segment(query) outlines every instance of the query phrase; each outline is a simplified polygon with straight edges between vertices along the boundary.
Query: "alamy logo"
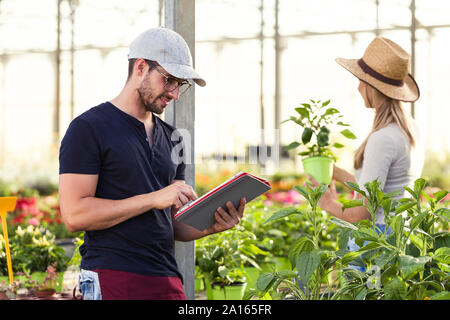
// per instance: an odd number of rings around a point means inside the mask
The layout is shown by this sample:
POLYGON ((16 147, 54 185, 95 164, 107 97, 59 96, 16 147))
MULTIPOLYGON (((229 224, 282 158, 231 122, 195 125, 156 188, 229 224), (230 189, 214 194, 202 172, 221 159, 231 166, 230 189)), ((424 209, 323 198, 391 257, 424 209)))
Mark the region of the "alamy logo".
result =
MULTIPOLYGON (((171 154, 171 158, 174 164, 180 164, 183 162, 186 164, 193 164, 195 160, 195 156, 192 148, 193 142, 191 133, 186 129, 175 129, 171 136, 171 141, 177 142, 173 148, 171 154)), ((279 129, 276 129, 270 133, 275 139, 273 145, 262 145, 257 148, 249 148, 248 155, 248 164, 265 164, 271 161, 276 168, 279 164, 280 152, 279 129)), ((234 156, 227 154, 223 160, 228 161, 245 162, 245 160, 235 160, 234 156)), ((202 153, 197 151, 196 154, 201 159, 202 153)), ((242 150, 242 154, 246 154, 246 150, 242 150)))

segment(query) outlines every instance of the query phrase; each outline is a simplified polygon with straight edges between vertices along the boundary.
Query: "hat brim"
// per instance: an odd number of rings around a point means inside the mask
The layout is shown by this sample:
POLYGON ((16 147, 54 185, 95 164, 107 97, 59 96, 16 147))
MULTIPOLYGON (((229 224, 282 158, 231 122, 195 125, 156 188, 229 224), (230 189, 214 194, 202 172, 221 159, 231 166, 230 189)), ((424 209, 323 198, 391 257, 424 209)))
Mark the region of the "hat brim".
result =
POLYGON ((202 87, 206 85, 206 81, 200 77, 196 71, 191 67, 187 65, 178 64, 164 63, 159 63, 168 73, 177 78, 182 79, 187 79, 192 80, 197 84, 202 87))
POLYGON ((409 74, 403 81, 403 86, 396 86, 385 83, 364 72, 358 63, 358 59, 352 59, 336 58, 335 61, 350 72, 356 77, 374 87, 381 92, 387 96, 393 99, 408 102, 413 102, 419 99, 420 93, 418 86, 413 77, 409 74))

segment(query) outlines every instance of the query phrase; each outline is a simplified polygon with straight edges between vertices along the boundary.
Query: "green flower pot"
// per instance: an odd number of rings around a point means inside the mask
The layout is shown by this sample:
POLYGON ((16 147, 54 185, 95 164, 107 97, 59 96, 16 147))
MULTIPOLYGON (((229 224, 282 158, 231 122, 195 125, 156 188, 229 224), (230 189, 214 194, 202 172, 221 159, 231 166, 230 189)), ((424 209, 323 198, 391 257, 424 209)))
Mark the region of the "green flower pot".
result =
POLYGON ((208 276, 204 278, 205 287, 206 291, 206 294, 207 300, 213 300, 213 294, 212 289, 210 276, 209 278, 208 276))
POLYGON ((230 285, 224 287, 225 291, 225 300, 242 300, 247 286, 247 283, 238 283, 230 285))
POLYGON ((211 284, 211 298, 208 298, 208 300, 242 300, 244 295, 247 284, 248 283, 234 283, 232 284, 223 286, 219 284, 211 284))
POLYGON ((206 298, 208 298, 208 300, 225 300, 225 291, 223 287, 219 285, 216 285, 212 284, 211 287, 210 296, 206 298))
POLYGON ((311 176, 317 181, 321 183, 329 185, 331 183, 333 172, 333 159, 328 157, 320 156, 310 157, 301 160, 302 161, 305 173, 309 174, 311 176))

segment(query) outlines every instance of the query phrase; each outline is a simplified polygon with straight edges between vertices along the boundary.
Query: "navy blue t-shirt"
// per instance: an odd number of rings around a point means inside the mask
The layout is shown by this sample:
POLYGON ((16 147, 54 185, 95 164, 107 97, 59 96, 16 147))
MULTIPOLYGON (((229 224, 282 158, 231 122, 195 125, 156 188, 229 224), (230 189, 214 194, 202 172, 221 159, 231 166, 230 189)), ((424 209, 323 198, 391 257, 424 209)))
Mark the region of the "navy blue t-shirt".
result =
MULTIPOLYGON (((110 103, 106 102, 85 112, 73 120, 69 126, 61 144, 59 157, 60 165, 59 173, 98 174, 98 182, 95 196, 99 198, 118 200, 159 190, 169 185, 175 180, 185 180, 185 163, 178 164, 173 162, 170 154, 175 146, 180 150, 181 139, 172 142, 171 136, 175 129, 153 114, 154 122, 153 145, 151 149, 148 142, 144 124, 132 116, 122 111, 110 103)), ((178 276, 182 278, 177 266, 174 254, 174 236, 170 208, 163 210, 153 209, 105 230, 85 231, 84 243, 80 248, 82 259, 81 268, 86 270, 99 269, 112 269, 154 276, 178 276)))

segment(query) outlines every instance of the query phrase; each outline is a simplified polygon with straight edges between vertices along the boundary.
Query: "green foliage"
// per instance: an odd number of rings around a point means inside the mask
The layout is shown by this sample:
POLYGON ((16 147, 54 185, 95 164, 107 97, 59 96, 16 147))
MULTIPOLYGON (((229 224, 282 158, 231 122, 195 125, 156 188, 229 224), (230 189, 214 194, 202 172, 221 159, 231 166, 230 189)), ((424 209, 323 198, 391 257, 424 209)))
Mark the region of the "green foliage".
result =
POLYGON ((201 272, 207 277, 209 277, 211 282, 225 285, 245 281, 243 269, 244 265, 248 264, 258 268, 261 268, 255 260, 256 255, 263 255, 267 254, 256 245, 256 239, 255 235, 239 226, 235 228, 203 238, 196 242, 196 264, 201 272))
MULTIPOLYGON (((353 299, 357 300, 386 299, 448 299, 450 295, 450 235, 446 226, 448 222, 449 209, 440 202, 449 192, 437 191, 431 197, 425 193, 426 183, 425 179, 417 179, 413 188, 404 187, 411 197, 397 199, 401 192, 384 193, 380 188, 380 183, 376 180, 366 184, 364 189, 355 184, 347 183, 350 188, 362 195, 362 200, 345 202, 344 208, 364 206, 371 216, 372 220, 363 220, 353 224, 334 217, 328 220, 339 230, 338 250, 326 250, 321 247, 315 232, 300 237, 293 241, 289 253, 292 269, 264 273, 258 278, 256 294, 260 297, 284 298, 288 294, 297 299, 353 299), (375 215, 381 209, 384 215, 386 226, 384 231, 379 229, 375 222, 375 215), (346 251, 346 244, 351 236, 361 248, 355 252, 346 251), (338 271, 337 279, 329 281, 328 276, 333 269, 338 271), (356 264, 365 268, 365 273, 348 267, 356 264)), ((277 211, 265 221, 269 224, 279 219, 286 219, 300 215, 308 219, 314 226, 314 220, 320 212, 317 203, 326 190, 326 186, 313 187, 295 187, 307 200, 311 210, 301 210, 292 207, 277 211)))
MULTIPOLYGON (((435 230, 441 219, 445 223, 448 208, 441 207, 439 201, 447 195, 447 191, 438 191, 431 197, 424 192, 427 182, 423 179, 416 179, 413 188, 404 187, 411 197, 394 200, 398 192, 385 194, 379 188, 379 182, 375 181, 365 184, 365 191, 353 184, 346 183, 351 188, 362 195, 366 203, 364 206, 372 216, 372 222, 362 221, 356 225, 356 230, 352 228, 350 234, 355 238, 355 242, 362 247, 356 253, 346 253, 342 262, 352 264, 359 258, 368 271, 364 273, 347 272, 343 287, 338 291, 343 295, 348 295, 354 299, 360 293, 360 288, 365 285, 367 290, 364 291, 363 298, 368 299, 425 299, 433 296, 437 298, 446 296, 449 289, 449 264, 448 229, 443 231, 435 230), (384 212, 386 228, 384 232, 379 231, 374 223, 374 214, 380 209, 384 212), (371 282, 372 278, 377 278, 376 285, 371 282), (424 204, 422 197, 428 200, 424 204)), ((348 226, 339 221, 339 226, 344 228, 348 226)))
MULTIPOLYGON (((342 116, 336 108, 330 107, 326 107, 330 104, 330 100, 325 101, 325 102, 310 100, 311 103, 301 103, 301 107, 294 108, 298 115, 299 116, 292 116, 281 123, 291 121, 302 127, 301 141, 295 141, 288 145, 284 150, 291 150, 303 145, 307 149, 297 154, 304 156, 326 156, 337 160, 330 148, 341 148, 345 146, 339 143, 330 144, 330 128, 333 126, 349 126, 338 119, 342 118, 342 116)), ((345 129, 339 132, 347 139, 356 139, 355 135, 348 129, 345 129)))
MULTIPOLYGON (((56 271, 62 271, 66 269, 67 261, 64 249, 55 244, 55 237, 46 229, 43 233, 38 227, 28 226, 25 230, 19 226, 14 236, 10 237, 10 244, 11 258, 14 272, 22 272, 29 273, 39 271, 44 273, 49 265, 55 264, 56 271)), ((0 272, 3 276, 8 274, 4 239, 0 235, 0 272)))

